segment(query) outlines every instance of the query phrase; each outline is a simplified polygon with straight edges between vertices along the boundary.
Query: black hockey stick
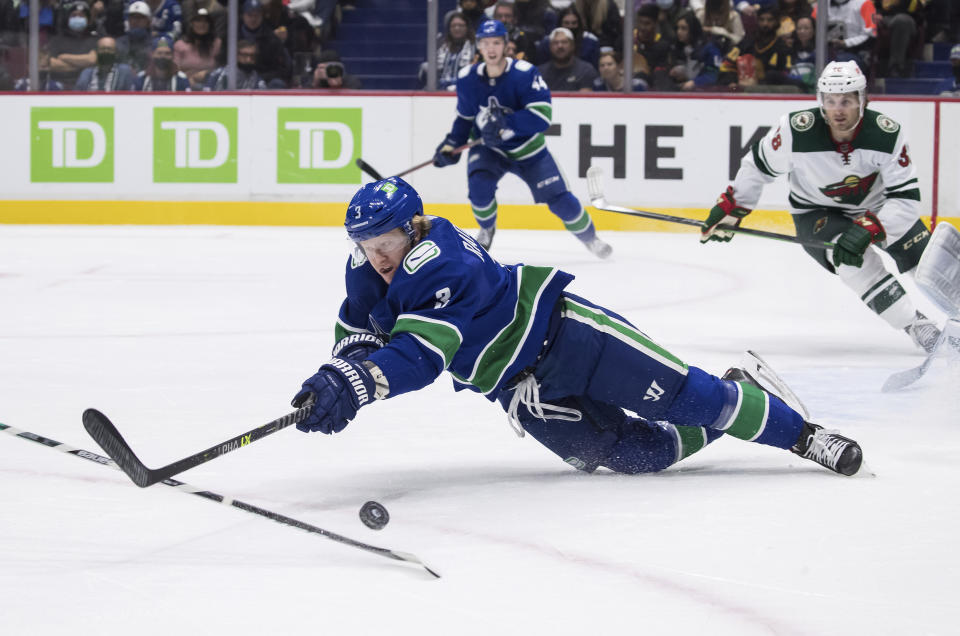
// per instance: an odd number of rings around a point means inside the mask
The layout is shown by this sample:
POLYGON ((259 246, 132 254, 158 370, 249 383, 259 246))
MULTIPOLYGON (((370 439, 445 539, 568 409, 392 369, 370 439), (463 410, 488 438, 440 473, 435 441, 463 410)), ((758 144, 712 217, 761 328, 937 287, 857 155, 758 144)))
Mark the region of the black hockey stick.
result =
MULTIPOLYGON (((329 539, 392 559, 418 565, 438 579, 440 575, 425 564, 413 554, 391 550, 363 543, 299 520, 252 505, 214 492, 204 491, 185 483, 172 479, 164 479, 162 483, 188 494, 193 494, 213 502, 233 507, 280 523, 323 536, 329 539)), ((4 432, 80 458, 117 469, 120 467, 109 458, 81 449, 75 448, 54 440, 0 423, 0 432, 4 432)))
POLYGON ((130 478, 137 486, 146 487, 192 468, 254 442, 306 418, 313 403, 312 399, 299 409, 273 421, 200 452, 194 454, 158 469, 151 469, 145 466, 132 450, 114 425, 103 413, 91 408, 84 411, 82 418, 84 427, 91 436, 130 478))
MULTIPOLYGON (((592 165, 587 171, 587 182, 591 205, 600 210, 698 227, 703 228, 703 221, 685 217, 681 217, 611 205, 607 203, 602 190, 602 173, 598 167, 592 165)), ((836 245, 831 242, 802 239, 796 236, 742 227, 724 227, 723 229, 742 234, 794 243, 814 248, 831 249, 836 245)))
MULTIPOLYGON (((376 180, 382 180, 384 177, 369 164, 361 158, 358 158, 355 163, 360 169, 368 174, 376 180)), ((394 175, 393 176, 401 177, 427 166, 433 163, 433 157, 394 175)), ((478 138, 474 140, 453 149, 450 153, 454 155, 459 154, 466 150, 482 143, 482 138, 478 138)))

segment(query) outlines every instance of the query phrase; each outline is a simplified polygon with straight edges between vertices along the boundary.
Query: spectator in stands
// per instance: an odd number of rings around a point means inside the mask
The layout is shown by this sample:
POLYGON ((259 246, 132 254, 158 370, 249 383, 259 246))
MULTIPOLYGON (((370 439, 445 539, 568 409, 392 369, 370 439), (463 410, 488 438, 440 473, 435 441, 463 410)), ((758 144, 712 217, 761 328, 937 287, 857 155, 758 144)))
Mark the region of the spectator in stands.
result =
MULTIPOLYGON (((268 87, 256 70, 258 50, 256 42, 252 40, 240 40, 237 45, 236 64, 236 90, 262 90, 268 87)), ((207 75, 203 91, 223 91, 228 90, 228 75, 226 66, 221 66, 207 75)))
POLYGON ((516 26, 528 34, 532 41, 537 42, 550 33, 558 26, 558 17, 556 13, 550 6, 548 0, 515 0, 514 7, 516 26))
POLYGON ((83 70, 80 75, 75 86, 75 90, 82 91, 100 91, 105 92, 128 91, 132 88, 135 75, 131 68, 128 64, 118 62, 116 40, 111 37, 102 37, 97 41, 96 58, 96 64, 83 70))
POLYGON ((633 66, 634 74, 639 77, 653 90, 672 90, 674 85, 669 76, 671 51, 673 43, 658 32, 659 7, 655 4, 640 5, 635 22, 634 64, 633 66))
POLYGON ((960 41, 960 3, 955 0, 928 0, 924 3, 925 25, 925 36, 924 41, 938 43, 960 41))
MULTIPOLYGON (((453 14, 447 23, 446 34, 439 36, 437 50, 437 89, 454 91, 457 78, 460 69, 471 64, 476 56, 477 50, 473 31, 469 29, 466 18, 460 14, 453 14)), ((422 85, 426 85, 427 67, 427 61, 420 66, 419 77, 422 85)))
POLYGON ((486 17, 484 13, 484 4, 479 0, 459 0, 457 8, 444 15, 444 24, 447 24, 451 16, 455 14, 460 14, 466 19, 469 32, 474 33, 479 25, 486 17))
POLYGON ((655 0, 659 9, 658 24, 658 32, 664 37, 671 41, 676 41, 675 25, 677 20, 681 14, 690 11, 685 5, 684 0, 655 0))
POLYGON ((61 83, 67 90, 72 89, 81 71, 85 68, 92 66, 96 63, 96 51, 97 39, 94 35, 90 21, 89 5, 83 1, 77 1, 68 6, 66 20, 66 28, 49 38, 50 66, 53 79, 61 83))
POLYGON ((578 58, 574 54, 575 43, 573 34, 570 30, 563 27, 558 27, 549 35, 551 60, 537 68, 551 92, 566 91, 592 91, 594 81, 598 76, 597 71, 589 64, 578 58))
POLYGON ((530 35, 516 24, 515 8, 514 3, 506 0, 500 0, 493 7, 493 18, 503 23, 508 33, 508 41, 515 43, 517 51, 514 59, 523 59, 537 64, 536 51, 536 38, 530 35))
POLYGON ((805 93, 813 93, 817 82, 815 44, 815 26, 813 18, 808 16, 799 18, 796 22, 796 26, 791 47, 793 65, 790 73, 791 77, 803 85, 805 93))
POLYGON ((147 92, 173 92, 190 91, 189 81, 186 75, 178 70, 174 62, 172 45, 169 39, 165 37, 158 37, 155 41, 150 64, 145 70, 139 72, 134 81, 133 90, 147 92))
MULTIPOLYGON (((39 0, 39 15, 38 19, 41 43, 45 42, 48 37, 59 31, 59 27, 63 22, 62 12, 68 10, 68 6, 62 5, 56 0, 39 0)), ((26 34, 29 30, 29 0, 21 0, 17 6, 17 18, 19 26, 16 30, 26 34)))
POLYGON ((144 0, 138 0, 131 3, 128 9, 127 29, 125 34, 117 38, 118 59, 122 62, 130 65, 135 74, 143 70, 149 65, 153 47, 153 43, 150 30, 152 16, 150 8, 144 0))
POLYGON ((216 62, 221 52, 222 42, 220 38, 215 36, 213 21, 208 11, 201 7, 196 11, 188 22, 183 38, 174 43, 173 51, 175 65, 188 77, 192 90, 201 90, 205 81, 207 74, 217 66, 216 62))
POLYGON ((283 44, 291 60, 296 60, 298 55, 311 55, 317 43, 315 31, 308 21, 300 13, 290 10, 283 0, 264 0, 264 21, 272 28, 274 33, 283 44))
POLYGON ((597 36, 600 47, 611 47, 616 50, 622 50, 623 42, 623 23, 619 8, 614 0, 574 0, 574 4, 584 20, 585 30, 592 32, 597 36))
POLYGON ((713 41, 704 37, 703 29, 699 21, 692 12, 685 12, 678 17, 674 26, 677 38, 673 48, 672 67, 669 74, 677 89, 685 91, 700 90, 707 90, 716 84, 723 56, 713 41))
POLYGON ((756 12, 757 24, 757 36, 746 36, 742 42, 728 53, 722 63, 719 83, 741 88, 756 85, 796 85, 796 81, 789 76, 792 66, 792 53, 786 44, 777 34, 780 22, 775 6, 762 7, 756 12))
POLYGON ((880 75, 900 78, 912 75, 912 66, 917 44, 922 44, 923 35, 918 26, 918 21, 922 21, 922 7, 917 0, 884 0, 875 4, 877 14, 874 19, 877 27, 877 45, 875 49, 877 54, 880 75))
POLYGON ((178 0, 137 0, 145 1, 149 8, 151 20, 150 25, 150 33, 152 38, 163 37, 172 42, 179 38, 182 32, 182 10, 178 0))
MULTIPOLYGON (((829 0, 827 20, 828 58, 835 61, 856 61, 864 74, 868 76, 872 62, 871 53, 876 38, 876 29, 874 18, 876 12, 873 0, 829 0)), ((815 5, 812 16, 818 18, 815 5)))
MULTIPOLYGON (((65 90, 63 84, 53 78, 50 68, 50 54, 47 46, 41 45, 38 52, 38 65, 40 90, 52 92, 65 90)), ((17 80, 14 85, 14 91, 28 91, 32 90, 29 77, 22 77, 17 80)))
POLYGON ((359 78, 348 74, 336 51, 328 49, 320 52, 316 60, 316 66, 313 77, 312 88, 319 89, 358 89, 363 87, 359 78))
MULTIPOLYGON (((558 25, 570 30, 574 34, 575 42, 575 54, 581 59, 597 68, 599 56, 599 41, 596 35, 584 29, 583 21, 575 5, 571 5, 557 12, 558 25)), ((537 60, 548 60, 550 56, 549 49, 549 38, 544 37, 537 44, 537 60)))
POLYGON ((274 33, 272 29, 264 20, 264 12, 263 5, 260 0, 244 0, 242 19, 239 25, 239 39, 252 40, 257 43, 257 72, 270 89, 284 89, 290 81, 292 72, 292 65, 288 54, 282 42, 274 33))
MULTIPOLYGON (((598 92, 619 92, 623 90, 625 78, 621 54, 611 48, 607 48, 599 55, 598 64, 599 77, 593 81, 593 91, 598 92)), ((640 77, 632 77, 631 92, 640 92, 648 89, 646 84, 640 77)))
POLYGON ((220 39, 224 44, 227 40, 227 24, 228 16, 224 5, 216 0, 181 0, 182 16, 185 24, 189 25, 195 15, 202 9, 206 10, 213 27, 212 31, 215 37, 220 39))
POLYGON ((797 22, 802 18, 812 16, 812 8, 808 0, 780 0, 779 4, 780 14, 780 29, 782 33, 788 33, 796 30, 797 22))
POLYGON ((696 16, 703 26, 704 31, 724 55, 744 38, 745 32, 739 13, 731 7, 731 0, 705 0, 704 6, 695 11, 696 16))
POLYGON ((947 92, 941 94, 951 97, 960 97, 960 44, 954 44, 952 49, 950 49, 950 66, 953 71, 953 86, 951 86, 947 92))

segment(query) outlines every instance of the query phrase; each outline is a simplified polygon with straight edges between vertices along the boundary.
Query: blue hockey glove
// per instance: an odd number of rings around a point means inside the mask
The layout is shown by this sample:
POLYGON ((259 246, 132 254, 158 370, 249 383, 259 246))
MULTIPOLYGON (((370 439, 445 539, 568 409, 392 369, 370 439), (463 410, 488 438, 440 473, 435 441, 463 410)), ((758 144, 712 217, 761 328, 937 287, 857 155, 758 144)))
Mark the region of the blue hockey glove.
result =
POLYGON ((433 160, 434 167, 444 167, 455 164, 459 162, 461 153, 451 153, 459 145, 452 137, 448 136, 437 146, 433 160))
POLYGON ((711 209, 707 218, 702 225, 700 242, 704 243, 710 240, 728 242, 733 238, 733 232, 723 228, 738 227, 743 218, 752 211, 738 205, 734 199, 732 186, 728 186, 725 192, 720 195, 715 206, 711 209))
POLYGON ((505 112, 499 108, 489 108, 481 111, 477 118, 477 125, 480 130, 484 145, 491 147, 496 147, 514 136, 514 131, 507 128, 505 112))
POLYGON ((292 405, 297 408, 306 403, 311 394, 316 397, 309 415, 295 427, 304 432, 320 432, 328 434, 342 431, 355 416, 359 408, 375 399, 375 382, 369 370, 361 363, 334 357, 321 367, 317 373, 304 382, 302 388, 292 400, 292 405))
POLYGON ((380 337, 374 334, 364 333, 348 335, 341 339, 334 347, 332 351, 332 356, 347 359, 356 362, 366 359, 369 355, 383 347, 385 343, 380 337))
POLYGON ((838 238, 833 253, 833 263, 835 267, 844 264, 860 268, 863 264, 863 256, 870 244, 882 242, 886 237, 884 228, 877 217, 869 211, 860 217, 854 220, 853 224, 838 238))

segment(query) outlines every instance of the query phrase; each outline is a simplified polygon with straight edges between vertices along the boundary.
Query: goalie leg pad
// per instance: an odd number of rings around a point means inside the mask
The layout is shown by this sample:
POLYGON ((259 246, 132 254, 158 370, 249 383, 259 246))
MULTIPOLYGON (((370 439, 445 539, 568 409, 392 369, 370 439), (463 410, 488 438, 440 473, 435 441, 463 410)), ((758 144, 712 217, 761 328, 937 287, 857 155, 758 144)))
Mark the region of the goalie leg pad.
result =
POLYGON ((952 319, 960 318, 960 232, 949 223, 941 222, 937 226, 920 260, 916 273, 916 283, 932 302, 952 319))

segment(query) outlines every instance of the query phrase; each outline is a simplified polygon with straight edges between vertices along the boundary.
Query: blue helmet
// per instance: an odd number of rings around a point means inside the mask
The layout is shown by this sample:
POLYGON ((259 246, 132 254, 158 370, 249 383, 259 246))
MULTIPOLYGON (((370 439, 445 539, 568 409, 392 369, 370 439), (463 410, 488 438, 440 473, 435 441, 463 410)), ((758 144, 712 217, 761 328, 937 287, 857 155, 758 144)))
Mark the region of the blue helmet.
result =
POLYGON ((506 41, 508 38, 508 33, 504 24, 497 20, 490 19, 482 22, 478 27, 476 35, 476 40, 492 37, 501 37, 506 41))
POLYGON ((415 235, 411 221, 413 217, 423 213, 422 201, 415 189, 400 177, 389 178, 366 184, 354 195, 348 207, 344 224, 350 238, 355 241, 363 241, 401 227, 413 241, 415 235))

